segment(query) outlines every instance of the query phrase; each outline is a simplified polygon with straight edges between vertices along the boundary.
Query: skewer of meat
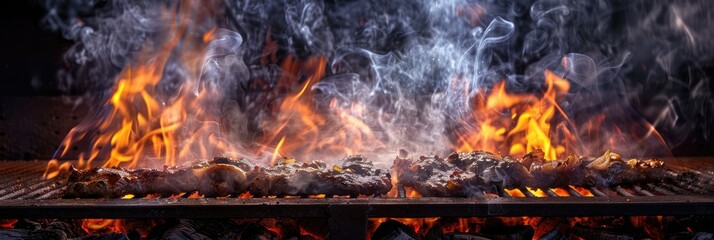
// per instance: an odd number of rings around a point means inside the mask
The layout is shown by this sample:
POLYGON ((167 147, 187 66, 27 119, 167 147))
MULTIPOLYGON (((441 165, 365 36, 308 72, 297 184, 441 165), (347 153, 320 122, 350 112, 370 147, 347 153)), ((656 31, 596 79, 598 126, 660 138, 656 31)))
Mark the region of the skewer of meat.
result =
POLYGON ((363 156, 355 155, 340 160, 330 169, 326 168, 326 164, 321 161, 313 161, 309 163, 298 163, 291 159, 287 159, 270 168, 257 168, 247 174, 250 182, 249 191, 254 196, 304 196, 323 194, 330 196, 338 195, 343 196, 348 195, 354 197, 361 195, 379 195, 386 194, 391 188, 391 182, 389 174, 385 171, 375 168, 372 163, 363 156))
POLYGON ((271 167, 261 167, 243 159, 234 159, 218 157, 210 161, 200 162, 187 167, 172 167, 161 170, 153 169, 136 169, 132 170, 118 167, 108 168, 101 167, 85 170, 71 169, 65 198, 96 198, 101 197, 116 198, 129 194, 140 196, 150 194, 171 195, 190 192, 197 192, 208 197, 237 195, 248 192, 255 196, 305 196, 323 194, 327 196, 340 195, 377 195, 386 194, 391 188, 390 176, 387 172, 375 168, 372 163, 362 156, 351 156, 337 162, 333 168, 327 168, 324 162, 297 163, 292 159, 286 159, 271 167))
POLYGON ((399 183, 405 186, 413 188, 423 196, 476 196, 483 195, 483 191, 501 193, 503 188, 514 188, 531 187, 542 188, 565 187, 569 185, 610 187, 616 185, 660 181, 665 177, 664 162, 657 160, 633 160, 625 161, 618 154, 607 151, 598 158, 594 159, 569 155, 566 159, 548 161, 543 158, 544 154, 541 150, 536 150, 527 154, 518 161, 507 157, 500 157, 487 152, 479 151, 468 153, 453 153, 444 159, 437 156, 421 157, 415 160, 402 150, 392 166, 392 173, 396 176, 399 183))
POLYGON ((130 194, 138 196, 144 196, 150 194, 158 194, 166 196, 197 191, 207 196, 224 196, 232 194, 239 194, 245 192, 247 188, 246 172, 251 165, 248 161, 222 158, 217 158, 209 162, 201 162, 188 167, 179 168, 173 167, 161 170, 155 169, 136 169, 132 170, 119 167, 98 167, 87 170, 78 170, 72 167, 69 174, 67 189, 65 193, 65 198, 113 198, 120 197, 130 194))

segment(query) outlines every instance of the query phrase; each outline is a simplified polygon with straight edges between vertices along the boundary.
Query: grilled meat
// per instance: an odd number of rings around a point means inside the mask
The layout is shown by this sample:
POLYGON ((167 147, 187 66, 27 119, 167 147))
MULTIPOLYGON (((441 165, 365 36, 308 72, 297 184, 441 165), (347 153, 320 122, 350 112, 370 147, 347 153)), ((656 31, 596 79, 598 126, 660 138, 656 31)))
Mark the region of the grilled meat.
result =
MULTIPOLYGON (((459 196, 474 196, 483 195, 483 191, 490 191, 494 187, 474 171, 466 171, 466 166, 471 166, 473 163, 481 160, 476 158, 462 157, 458 154, 452 154, 447 159, 443 159, 437 156, 422 156, 415 160, 405 151, 401 150, 392 168, 392 174, 396 174, 398 181, 405 186, 412 187, 419 193, 424 196, 448 197, 459 196)), ((491 179, 500 180, 500 176, 494 173, 491 179)))
POLYGON ((640 160, 632 159, 625 162, 619 154, 607 150, 604 154, 588 164, 585 168, 586 173, 583 185, 587 185, 608 187, 623 184, 631 184, 645 181, 649 182, 662 180, 666 173, 664 166, 664 162, 657 160, 640 160))
POLYGON ((529 173, 533 178, 531 183, 526 186, 539 188, 556 187, 564 187, 571 184, 580 185, 574 183, 582 183, 585 176, 584 173, 588 162, 586 158, 576 156, 571 154, 565 160, 551 160, 549 161, 544 159, 544 151, 537 149, 523 156, 521 163, 528 164, 529 173))
POLYGON ((298 196, 305 196, 323 194, 328 196, 339 195, 357 196, 362 195, 379 195, 386 194, 391 188, 390 176, 387 172, 375 168, 372 163, 363 156, 355 155, 339 160, 331 169, 327 168, 325 163, 321 161, 313 161, 309 163, 298 163, 291 159, 287 159, 269 168, 257 168, 253 171, 249 172, 248 177, 251 182, 248 190, 255 196, 283 196, 287 195, 298 196))
POLYGON ((543 151, 536 150, 527 154, 519 161, 506 157, 500 157, 490 153, 481 151, 466 153, 452 153, 445 159, 435 156, 421 157, 414 161, 403 149, 392 165, 392 172, 401 185, 413 188, 423 196, 470 196, 481 195, 483 191, 499 193, 505 188, 535 187, 541 188, 564 187, 568 185, 587 186, 601 186, 606 187, 623 184, 658 181, 664 177, 665 173, 663 162, 656 160, 635 160, 623 161, 620 156, 609 151, 599 158, 591 159, 569 155, 565 160, 545 160, 543 151))
POLYGON ((217 158, 209 162, 201 162, 189 167, 181 168, 171 167, 163 170, 151 169, 136 169, 132 170, 119 167, 106 168, 100 167, 84 170, 71 169, 65 198, 76 198, 121 197, 129 194, 140 196, 151 194, 158 194, 166 196, 187 192, 197 191, 207 196, 223 196, 243 193, 247 188, 246 169, 242 169, 248 162, 243 160, 230 160, 222 158, 217 158))
POLYGON ((533 177, 529 174, 528 169, 524 167, 521 163, 508 157, 500 157, 488 152, 480 151, 476 151, 468 153, 453 153, 447 157, 447 161, 453 163, 466 172, 471 172, 482 178, 485 182, 490 183, 494 186, 500 189, 504 187, 509 188, 517 187, 529 184, 533 182, 533 177))
POLYGON ((140 196, 150 194, 173 195, 181 193, 196 192, 209 197, 236 195, 248 192, 255 196, 266 196, 271 195, 280 196, 291 195, 304 196, 320 194, 333 195, 380 195, 390 191, 391 185, 389 174, 374 167, 371 162, 360 156, 351 156, 337 162, 333 168, 328 169, 324 162, 297 163, 292 159, 287 159, 272 167, 261 167, 243 159, 238 160, 221 157, 184 167, 173 167, 162 170, 152 169, 128 169, 117 167, 108 168, 100 167, 87 170, 77 170, 72 167, 65 198, 96 198, 101 197, 116 198, 129 194, 140 196))

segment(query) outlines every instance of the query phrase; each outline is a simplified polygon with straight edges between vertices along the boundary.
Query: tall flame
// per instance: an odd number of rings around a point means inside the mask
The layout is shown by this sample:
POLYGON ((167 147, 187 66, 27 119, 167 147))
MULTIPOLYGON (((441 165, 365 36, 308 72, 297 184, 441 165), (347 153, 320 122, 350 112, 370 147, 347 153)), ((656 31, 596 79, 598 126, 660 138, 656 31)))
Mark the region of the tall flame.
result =
POLYGON ((287 95, 280 103, 274 118, 269 121, 262 122, 262 128, 267 130, 264 138, 259 141, 264 146, 257 152, 263 152, 272 147, 275 148, 270 163, 274 164, 277 158, 284 155, 304 157, 339 156, 370 152, 374 149, 384 146, 364 119, 367 114, 364 106, 359 103, 342 103, 333 98, 326 108, 319 108, 315 94, 312 88, 325 76, 326 60, 324 56, 314 56, 302 61, 289 57, 282 63, 283 74, 277 84, 279 90, 287 91, 287 95), (295 84, 298 79, 293 76, 307 75, 301 84, 295 84))
POLYGON ((484 150, 499 153, 519 156, 536 149, 542 149, 545 153, 545 158, 551 160, 555 159, 566 150, 566 146, 556 145, 551 136, 551 122, 556 113, 566 119, 568 118, 558 104, 558 100, 569 91, 570 85, 568 81, 556 75, 551 70, 545 70, 546 91, 540 97, 533 93, 525 94, 507 92, 505 81, 497 83, 489 93, 481 94, 476 97, 472 115, 466 118, 464 124, 471 127, 475 122, 476 126, 458 134, 457 151, 463 151, 484 150))
MULTIPOLYGON (((72 129, 61 145, 58 157, 64 157, 69 149, 83 141, 91 141, 91 148, 80 155, 80 166, 92 167, 95 160, 103 160, 104 167, 119 166, 132 168, 143 166, 178 165, 181 160, 188 159, 204 158, 230 151, 232 147, 230 143, 221 137, 218 125, 219 115, 207 109, 219 103, 222 96, 221 89, 202 79, 203 69, 206 54, 212 41, 216 40, 216 27, 205 30, 197 29, 190 21, 201 21, 201 8, 195 7, 193 2, 185 1, 180 4, 176 11, 166 11, 164 18, 170 25, 164 41, 157 44, 158 48, 146 47, 135 61, 129 64, 119 75, 113 92, 103 105, 97 116, 86 123, 72 129), (183 68, 187 71, 180 81, 178 90, 167 94, 164 79, 166 64, 170 58, 178 59, 183 68), (204 31, 197 37, 190 32, 204 31)), ((45 177, 56 177, 56 172, 49 169, 67 169, 64 165, 58 167, 57 161, 49 163, 45 177)))

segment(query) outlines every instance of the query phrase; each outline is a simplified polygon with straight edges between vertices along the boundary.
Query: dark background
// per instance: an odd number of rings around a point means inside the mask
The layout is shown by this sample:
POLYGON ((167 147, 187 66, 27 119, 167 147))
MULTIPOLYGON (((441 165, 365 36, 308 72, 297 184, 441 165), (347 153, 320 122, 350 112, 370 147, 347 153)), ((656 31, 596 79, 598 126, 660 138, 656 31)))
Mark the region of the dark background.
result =
MULTIPOLYGON (((62 55, 72 45, 71 41, 63 39, 60 33, 47 30, 41 22, 46 10, 37 1, 0 1, 0 22, 3 35, 0 39, 1 56, 0 61, 0 149, 0 159, 49 159, 67 132, 83 118, 87 110, 86 106, 73 102, 78 97, 65 95, 58 87, 57 71, 64 66, 62 55)), ((705 135, 696 136, 671 150, 677 156, 714 156, 714 139, 705 135)), ((714 64, 710 63, 704 68, 711 70, 714 64)), ((684 69, 682 75, 687 73, 684 69)))
POLYGON ((57 80, 57 71, 63 67, 62 54, 73 43, 62 38, 60 33, 49 31, 40 23, 46 11, 37 1, 0 1, 0 22, 3 35, 0 39, 0 94, 0 159, 50 159, 64 136, 86 115, 86 107, 82 104, 75 106, 71 101, 78 98, 65 95, 59 90, 57 80))
POLYGON ((0 48, 2 48, 2 56, 0 60, 0 75, 2 79, 0 83, 0 91, 3 96, 56 96, 62 94, 57 88, 56 73, 62 66, 62 53, 71 45, 70 41, 63 39, 60 33, 52 32, 42 27, 41 20, 47 11, 35 1, 27 1, 1 1, 0 6, 1 29, 4 33, 0 40, 0 48))

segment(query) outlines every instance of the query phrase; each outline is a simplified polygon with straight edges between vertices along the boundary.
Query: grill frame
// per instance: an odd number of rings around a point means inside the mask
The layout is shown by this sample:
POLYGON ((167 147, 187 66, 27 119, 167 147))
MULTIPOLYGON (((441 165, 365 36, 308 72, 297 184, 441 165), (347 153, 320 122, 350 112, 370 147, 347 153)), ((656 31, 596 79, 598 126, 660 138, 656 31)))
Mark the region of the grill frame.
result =
POLYGON ((401 218, 446 217, 534 216, 595 216, 714 215, 714 198, 707 196, 635 196, 631 197, 596 197, 520 198, 368 198, 346 199, 335 198, 321 199, 282 199, 262 198, 248 199, 226 198, 187 199, 183 198, 173 199, 166 198, 158 199, 55 199, 33 200, 7 200, 0 202, 1 218, 262 218, 266 217, 285 218, 328 218, 331 211, 353 210, 358 209, 367 217, 372 218, 394 217, 401 218))

